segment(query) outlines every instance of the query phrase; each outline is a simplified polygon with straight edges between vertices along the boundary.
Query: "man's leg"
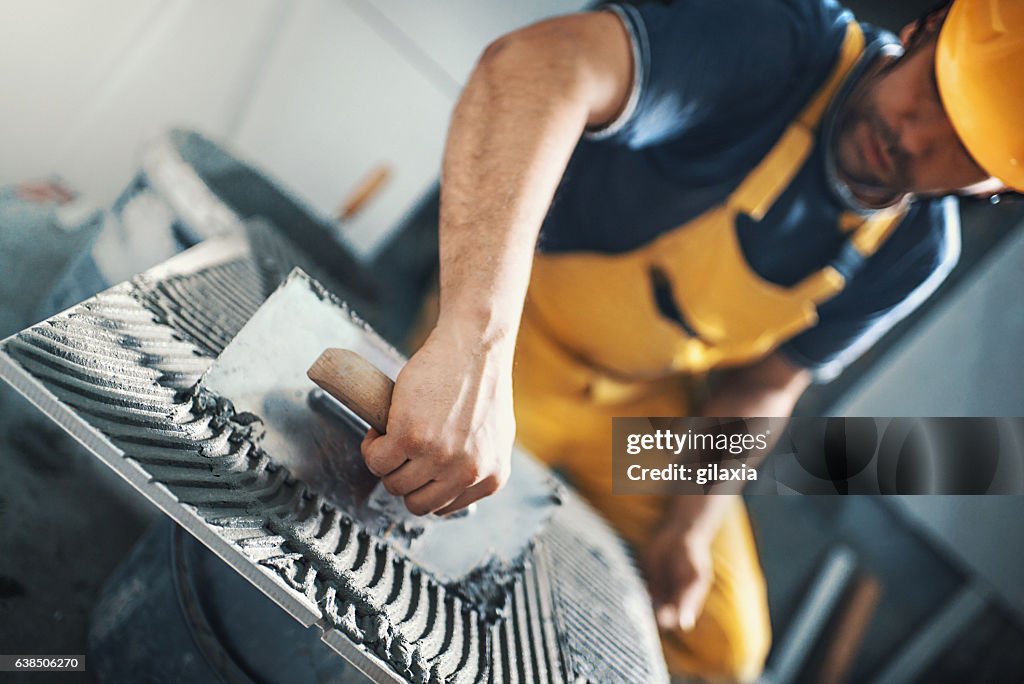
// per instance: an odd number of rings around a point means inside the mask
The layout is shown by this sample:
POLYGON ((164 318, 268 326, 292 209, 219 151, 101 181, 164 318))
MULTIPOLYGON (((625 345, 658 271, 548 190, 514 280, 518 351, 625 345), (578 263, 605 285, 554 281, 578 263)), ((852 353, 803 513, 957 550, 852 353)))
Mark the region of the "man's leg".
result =
MULTIPOLYGON (((545 363, 544 349, 528 327, 521 332, 514 382, 518 441, 532 453, 560 471, 640 554, 660 523, 667 500, 657 496, 615 496, 611 494, 611 418, 615 416, 651 416, 686 415, 690 411, 684 390, 657 392, 620 406, 597 405, 584 395, 553 391, 562 379, 562 388, 573 385, 574 378, 559 377, 557 368, 545 363)), ((737 497, 735 507, 730 511, 712 543, 713 581, 703 611, 691 631, 662 632, 662 644, 670 671, 716 681, 753 681, 761 672, 771 642, 765 586, 747 514, 741 499, 737 497)))
POLYGON ((762 673, 771 642, 771 634, 765 584, 746 510, 741 499, 737 497, 735 508, 727 514, 712 544, 713 580, 706 602, 693 629, 687 632, 680 630, 661 634, 667 662, 672 672, 693 674, 712 681, 752 682, 762 673))
MULTIPOLYGON (((713 580, 704 606, 693 629, 689 631, 675 630, 661 633, 663 648, 670 671, 674 674, 694 675, 712 681, 754 681, 761 672, 770 646, 771 634, 765 585, 747 512, 741 498, 736 496, 735 504, 725 517, 712 543, 713 580)), ((660 522, 666 501, 654 496, 618 496, 594 489, 595 471, 611 472, 611 464, 598 457, 607 446, 591 442, 574 444, 564 449, 560 457, 559 468, 603 515, 637 551, 640 557, 660 522)), ((529 435, 523 435, 523 443, 529 448, 529 435)))

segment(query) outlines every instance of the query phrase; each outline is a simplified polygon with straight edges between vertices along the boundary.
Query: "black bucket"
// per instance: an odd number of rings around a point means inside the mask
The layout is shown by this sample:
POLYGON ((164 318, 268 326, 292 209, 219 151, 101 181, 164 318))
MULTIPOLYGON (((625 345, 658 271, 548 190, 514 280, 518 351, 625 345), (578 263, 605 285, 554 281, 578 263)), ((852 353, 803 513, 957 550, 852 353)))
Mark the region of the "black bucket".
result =
POLYGON ((302 682, 345 684, 367 681, 363 675, 321 641, 319 627, 304 627, 171 520, 164 519, 151 528, 108 580, 90 618, 89 667, 100 682, 158 682, 200 684, 294 684, 302 682))

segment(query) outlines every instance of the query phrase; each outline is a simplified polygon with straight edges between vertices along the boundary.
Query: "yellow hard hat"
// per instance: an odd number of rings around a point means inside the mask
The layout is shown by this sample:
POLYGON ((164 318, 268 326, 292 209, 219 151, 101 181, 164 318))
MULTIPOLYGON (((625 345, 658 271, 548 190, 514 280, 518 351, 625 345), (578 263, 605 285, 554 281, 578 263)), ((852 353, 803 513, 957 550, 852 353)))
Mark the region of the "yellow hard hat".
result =
POLYGON ((1024 0, 955 0, 940 31, 936 54, 936 76, 943 104, 955 130, 974 160, 988 173, 1017 191, 1024 191, 1024 0))

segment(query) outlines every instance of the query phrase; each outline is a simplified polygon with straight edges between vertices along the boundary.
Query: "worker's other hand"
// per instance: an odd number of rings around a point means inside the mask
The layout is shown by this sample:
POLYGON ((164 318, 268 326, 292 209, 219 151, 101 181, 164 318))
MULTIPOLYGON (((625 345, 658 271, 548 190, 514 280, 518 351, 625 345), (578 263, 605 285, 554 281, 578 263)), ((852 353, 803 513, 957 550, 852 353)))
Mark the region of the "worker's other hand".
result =
POLYGON ((654 605, 658 625, 662 630, 692 629, 704 605, 713 577, 711 538, 706 534, 676 523, 668 523, 657 532, 641 559, 654 605))
POLYGON ((370 430, 361 447, 368 469, 381 478, 386 489, 394 495, 403 497, 409 511, 417 515, 453 513, 497 491, 508 480, 515 427, 512 399, 510 350, 482 350, 479 339, 457 329, 438 327, 401 371, 396 381, 385 436, 370 430))

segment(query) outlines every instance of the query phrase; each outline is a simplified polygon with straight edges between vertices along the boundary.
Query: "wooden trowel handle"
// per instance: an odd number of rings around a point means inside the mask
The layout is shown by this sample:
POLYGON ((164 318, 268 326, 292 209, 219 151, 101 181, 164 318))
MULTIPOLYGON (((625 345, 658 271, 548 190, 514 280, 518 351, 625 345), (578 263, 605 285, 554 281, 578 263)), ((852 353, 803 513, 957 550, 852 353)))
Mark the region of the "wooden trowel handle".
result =
POLYGON ((307 371, 307 376, 320 387, 351 410, 382 435, 386 429, 394 385, 393 381, 358 353, 345 349, 332 348, 325 350, 307 371))

